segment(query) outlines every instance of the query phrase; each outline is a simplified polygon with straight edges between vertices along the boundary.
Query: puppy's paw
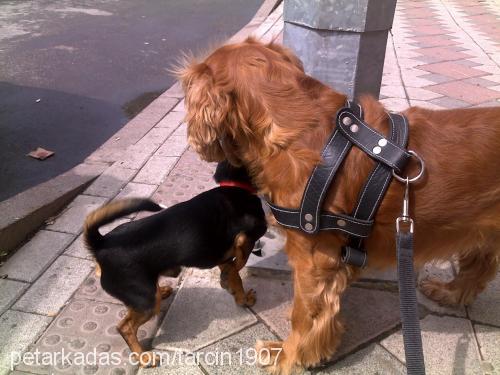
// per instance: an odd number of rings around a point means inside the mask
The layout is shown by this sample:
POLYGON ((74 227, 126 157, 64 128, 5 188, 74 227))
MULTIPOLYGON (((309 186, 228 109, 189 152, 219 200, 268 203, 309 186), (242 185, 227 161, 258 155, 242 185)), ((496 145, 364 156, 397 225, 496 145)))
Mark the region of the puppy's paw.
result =
POLYGON ((284 350, 282 341, 266 341, 258 340, 255 346, 256 351, 258 354, 258 365, 273 375, 289 375, 295 372, 293 367, 288 360, 284 350))
POLYGON ((456 291, 450 290, 449 285, 446 283, 434 278, 428 278, 421 281, 419 287, 420 290, 425 296, 441 305, 446 306, 454 306, 458 304, 459 300, 459 296, 457 295, 456 291))
POLYGON ((144 368, 156 367, 159 366, 161 360, 159 356, 151 352, 144 352, 139 355, 138 354, 139 362, 139 367, 144 368))
POLYGON ((173 288, 169 286, 162 286, 158 288, 162 299, 166 299, 167 298, 172 294, 173 290, 173 288))
POLYGON ((249 307, 254 305, 256 301, 256 291, 252 289, 250 289, 246 292, 245 297, 244 305, 249 307))

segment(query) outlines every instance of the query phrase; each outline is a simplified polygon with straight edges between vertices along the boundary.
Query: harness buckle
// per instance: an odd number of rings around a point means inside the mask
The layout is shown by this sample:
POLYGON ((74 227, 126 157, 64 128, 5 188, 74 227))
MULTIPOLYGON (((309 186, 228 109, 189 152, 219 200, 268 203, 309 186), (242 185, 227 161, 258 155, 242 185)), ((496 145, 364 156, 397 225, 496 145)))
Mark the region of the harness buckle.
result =
POLYGON ((409 212, 409 193, 410 179, 407 177, 405 181, 405 192, 403 202, 403 207, 401 215, 396 219, 396 230, 399 234, 400 230, 400 225, 401 223, 405 223, 409 224, 409 229, 410 233, 413 233, 414 229, 414 223, 412 218, 410 217, 409 212))

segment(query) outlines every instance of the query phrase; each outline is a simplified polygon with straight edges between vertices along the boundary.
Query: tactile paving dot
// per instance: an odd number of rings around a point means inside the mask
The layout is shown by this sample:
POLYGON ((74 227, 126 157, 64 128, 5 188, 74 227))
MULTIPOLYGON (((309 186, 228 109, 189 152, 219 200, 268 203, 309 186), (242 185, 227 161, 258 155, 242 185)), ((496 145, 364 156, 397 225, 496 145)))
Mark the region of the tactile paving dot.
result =
MULTIPOLYGON (((70 361, 60 361, 47 366, 30 366, 22 364, 17 367, 18 370, 25 371, 36 374, 69 374, 73 375, 94 374, 98 375, 105 374, 122 375, 135 374, 137 367, 131 365, 128 361, 130 350, 116 328, 121 316, 125 316, 126 310, 123 305, 106 302, 78 299, 70 302, 37 342, 30 350, 32 352, 49 353, 53 356, 57 353, 71 353, 69 357, 70 361), (120 364, 109 364, 100 360, 105 357, 109 358, 120 357, 120 364), (75 356, 83 356, 90 358, 90 362, 83 363, 77 360, 75 356)), ((156 317, 139 328, 138 334, 139 340, 146 350, 151 349, 151 341, 157 330, 163 316, 156 317)))

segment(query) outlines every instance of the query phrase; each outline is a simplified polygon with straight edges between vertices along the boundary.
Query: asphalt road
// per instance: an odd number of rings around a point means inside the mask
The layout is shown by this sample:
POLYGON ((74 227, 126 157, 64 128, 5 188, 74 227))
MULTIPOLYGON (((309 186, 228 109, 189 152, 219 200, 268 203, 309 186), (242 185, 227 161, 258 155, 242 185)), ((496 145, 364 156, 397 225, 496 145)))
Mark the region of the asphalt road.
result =
POLYGON ((168 70, 182 51, 199 51, 234 34, 253 17, 263 0, 47 0, 0 0, 0 201, 67 171, 82 161, 124 125, 132 115, 175 82, 168 70), (39 146, 54 151, 56 155, 42 162, 25 155, 39 146))

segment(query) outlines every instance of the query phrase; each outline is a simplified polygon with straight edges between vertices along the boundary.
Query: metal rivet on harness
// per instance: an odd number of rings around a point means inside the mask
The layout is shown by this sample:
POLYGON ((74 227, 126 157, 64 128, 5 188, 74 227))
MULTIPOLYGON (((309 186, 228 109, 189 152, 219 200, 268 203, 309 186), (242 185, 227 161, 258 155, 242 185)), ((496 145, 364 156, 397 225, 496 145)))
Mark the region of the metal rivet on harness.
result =
POLYGON ((381 147, 383 147, 387 145, 387 140, 384 138, 383 138, 378 141, 378 145, 381 147))
POLYGON ((353 133, 357 133, 359 129, 358 125, 354 124, 352 126, 351 124, 350 131, 353 133))
POLYGON ((310 223, 306 223, 308 224, 305 224, 304 228, 308 231, 312 231, 313 229, 313 225, 310 223))
POLYGON ((345 220, 340 219, 338 220, 337 221, 337 225, 340 227, 345 227, 347 224, 345 220))
POLYGON ((346 126, 347 126, 351 125, 353 121, 352 120, 350 117, 347 116, 342 119, 342 123, 346 126))
POLYGON ((313 219, 313 218, 312 214, 306 214, 304 217, 306 221, 312 221, 313 219))
POLYGON ((377 146, 375 147, 374 147, 372 151, 373 151, 374 154, 379 154, 381 151, 382 150, 381 147, 377 146))

